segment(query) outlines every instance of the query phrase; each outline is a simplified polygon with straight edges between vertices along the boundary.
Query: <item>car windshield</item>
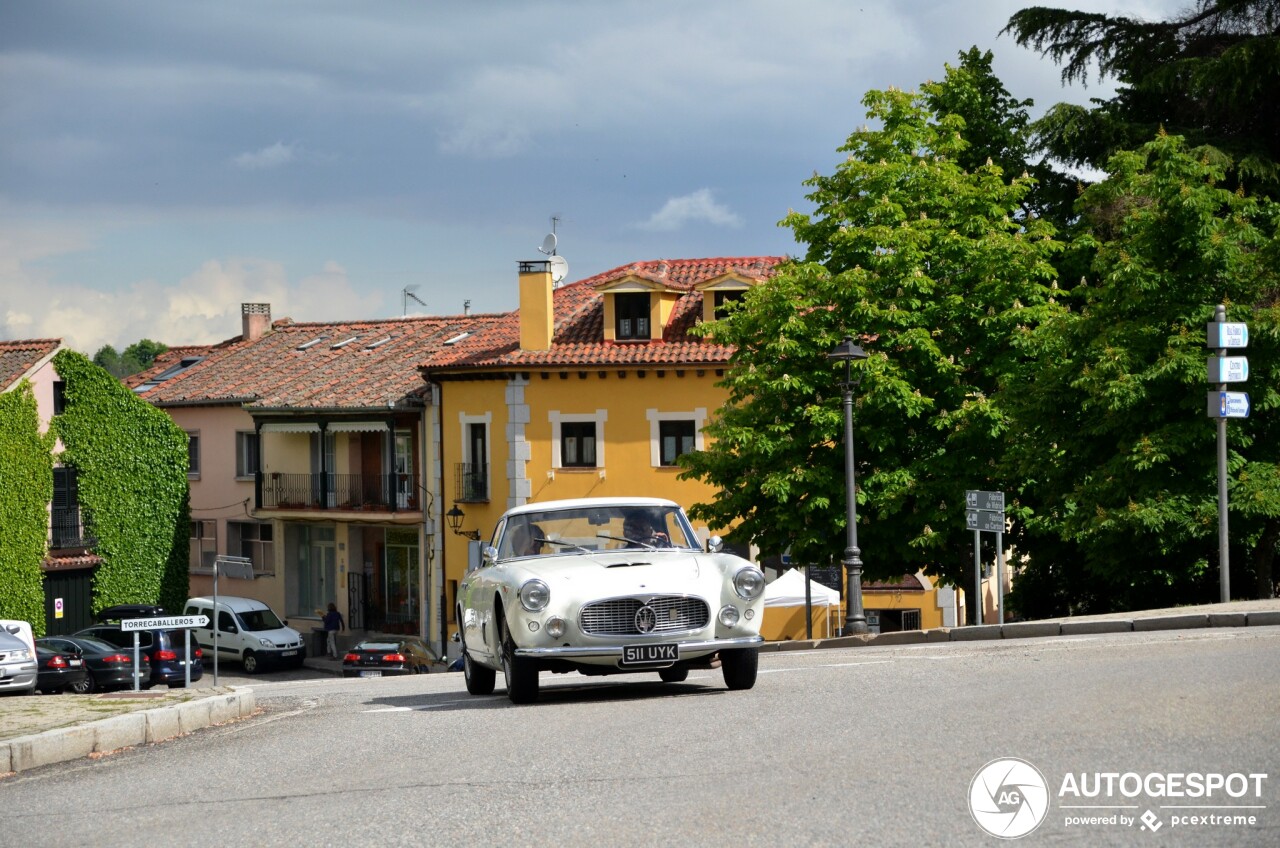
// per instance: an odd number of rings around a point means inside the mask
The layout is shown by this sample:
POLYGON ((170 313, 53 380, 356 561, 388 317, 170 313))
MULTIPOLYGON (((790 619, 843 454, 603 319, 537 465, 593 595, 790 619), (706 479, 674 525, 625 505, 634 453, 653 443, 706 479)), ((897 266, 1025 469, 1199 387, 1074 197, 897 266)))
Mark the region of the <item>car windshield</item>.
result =
POLYGON ((624 549, 656 550, 666 548, 699 549, 698 541, 682 510, 674 505, 623 505, 603 506, 594 505, 523 513, 509 517, 502 527, 497 546, 499 559, 624 549))
POLYGON ((272 610, 267 609, 249 611, 237 614, 241 629, 247 631, 262 631, 279 629, 284 626, 280 620, 272 610))

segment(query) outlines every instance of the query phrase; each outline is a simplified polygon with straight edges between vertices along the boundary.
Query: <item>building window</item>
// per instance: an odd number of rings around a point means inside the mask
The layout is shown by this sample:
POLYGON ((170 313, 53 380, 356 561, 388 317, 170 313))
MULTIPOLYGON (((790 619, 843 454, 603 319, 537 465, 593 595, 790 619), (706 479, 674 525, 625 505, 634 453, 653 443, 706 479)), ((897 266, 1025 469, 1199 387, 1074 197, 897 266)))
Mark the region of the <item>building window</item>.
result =
POLYGON ((199 477, 200 473, 200 436, 198 432, 188 432, 188 454, 189 464, 188 473, 190 477, 199 477))
POLYGON ((490 463, 488 438, 491 414, 487 413, 482 416, 459 415, 462 432, 462 454, 464 461, 458 465, 455 495, 458 500, 470 502, 482 502, 490 500, 489 481, 490 463))
POLYGON ((649 325, 650 317, 650 296, 646 293, 621 293, 614 296, 615 328, 615 339, 621 340, 634 339, 650 339, 649 325))
POLYGON ((675 466, 677 457, 683 454, 695 450, 696 431, 695 422, 691 420, 671 420, 659 422, 659 453, 661 466, 675 466))
POLYGON ((236 431, 236 478, 253 478, 260 469, 259 452, 259 435, 253 431, 236 431))
POLYGON ((215 565, 217 554, 216 521, 192 519, 190 523, 190 554, 189 565, 191 570, 197 570, 211 573, 215 565))
POLYGON ((274 575, 273 525, 268 522, 227 521, 228 554, 249 558, 252 562, 255 576, 265 576, 274 575))
POLYGON ((561 426, 560 444, 561 448, 561 466, 566 467, 596 467, 596 428, 594 422, 563 422, 561 426))
POLYGON ((745 290, 716 290, 714 293, 714 316, 716 320, 722 320, 726 315, 728 311, 724 308, 727 303, 741 303, 745 294, 745 290))
POLYGON ((53 382, 52 386, 53 414, 55 415, 62 414, 65 410, 65 381, 58 380, 53 382))
POLYGON ((50 543, 52 548, 65 548, 85 546, 90 542, 85 539, 78 500, 77 481, 77 470, 70 467, 54 467, 53 472, 54 486, 50 517, 50 543))
POLYGON ((650 427, 650 450, 651 464, 655 467, 676 467, 676 458, 685 453, 704 449, 702 431, 707 421, 707 410, 703 406, 689 411, 661 412, 656 409, 645 410, 650 427))
POLYGON ((552 429, 552 468, 603 468, 605 464, 605 424, 608 418, 607 410, 599 409, 593 414, 563 414, 556 410, 549 411, 548 416, 552 429))

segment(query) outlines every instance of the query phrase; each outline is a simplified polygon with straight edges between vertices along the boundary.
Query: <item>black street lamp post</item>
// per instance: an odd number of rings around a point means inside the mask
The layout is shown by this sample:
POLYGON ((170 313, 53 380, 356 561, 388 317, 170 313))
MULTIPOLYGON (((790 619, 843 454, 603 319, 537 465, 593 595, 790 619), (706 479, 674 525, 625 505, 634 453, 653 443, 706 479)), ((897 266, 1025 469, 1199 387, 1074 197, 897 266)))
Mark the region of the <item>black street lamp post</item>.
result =
POLYGON ((845 454, 845 477, 847 504, 847 543, 842 561, 846 571, 846 614, 843 635, 868 633, 868 628, 863 608, 861 581, 862 563, 857 541, 856 490, 856 479, 853 434, 853 387, 851 361, 865 359, 868 355, 853 340, 849 335, 827 356, 831 360, 845 363, 845 378, 842 384, 843 402, 845 454))

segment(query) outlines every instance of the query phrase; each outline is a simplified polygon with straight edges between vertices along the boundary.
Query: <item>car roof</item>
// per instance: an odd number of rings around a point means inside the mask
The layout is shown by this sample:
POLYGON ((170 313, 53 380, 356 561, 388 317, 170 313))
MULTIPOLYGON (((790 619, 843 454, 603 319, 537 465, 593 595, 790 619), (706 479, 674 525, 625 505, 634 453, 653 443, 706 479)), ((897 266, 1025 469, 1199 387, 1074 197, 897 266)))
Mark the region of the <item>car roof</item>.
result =
MULTIPOLYGON (((234 596, 226 596, 219 594, 218 599, 218 605, 237 612, 256 610, 270 609, 269 605, 259 600, 234 596)), ((212 596, 201 596, 188 599, 187 603, 201 603, 213 606, 213 600, 212 596)))
POLYGON ((507 510, 504 516, 522 515, 527 513, 580 508, 614 508, 631 506, 640 507, 679 507, 678 503, 667 499, 648 497, 602 497, 600 498, 582 498, 532 502, 507 510))
POLYGON ((158 605, 148 604, 122 604, 111 606, 98 611, 96 618, 98 622, 106 622, 114 620, 155 617, 164 615, 164 609, 158 605))

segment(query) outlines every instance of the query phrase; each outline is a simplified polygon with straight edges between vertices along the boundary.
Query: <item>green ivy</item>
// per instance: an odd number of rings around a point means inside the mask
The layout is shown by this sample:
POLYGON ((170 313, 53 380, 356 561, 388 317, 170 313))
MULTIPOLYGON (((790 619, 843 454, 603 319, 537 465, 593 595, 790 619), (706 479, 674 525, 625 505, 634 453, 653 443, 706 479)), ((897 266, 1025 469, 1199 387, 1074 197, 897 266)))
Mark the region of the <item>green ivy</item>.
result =
POLYGON ((95 551, 102 559, 94 580, 93 599, 94 610, 120 603, 158 603, 170 611, 179 611, 188 594, 189 520, 188 437, 167 414, 137 398, 129 389, 81 354, 65 349, 54 356, 54 364, 65 385, 65 410, 53 422, 64 445, 63 461, 77 469, 79 496, 87 533, 97 539, 95 551))
POLYGON ((24 379, 14 390, 0 394, 0 618, 29 621, 37 635, 45 635, 45 618, 42 561, 46 553, 49 518, 48 508, 53 495, 52 454, 55 438, 51 433, 41 434, 37 403, 29 381, 24 379))

